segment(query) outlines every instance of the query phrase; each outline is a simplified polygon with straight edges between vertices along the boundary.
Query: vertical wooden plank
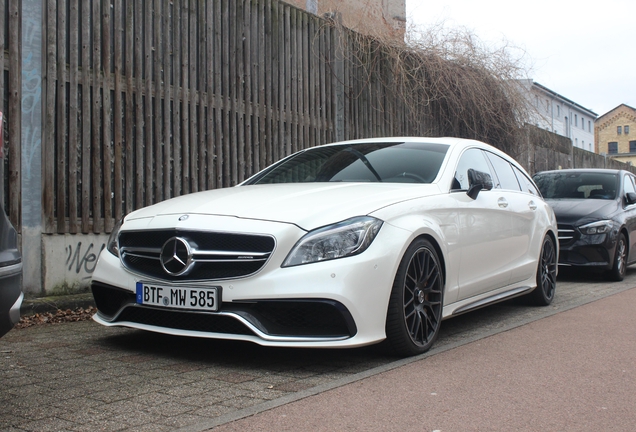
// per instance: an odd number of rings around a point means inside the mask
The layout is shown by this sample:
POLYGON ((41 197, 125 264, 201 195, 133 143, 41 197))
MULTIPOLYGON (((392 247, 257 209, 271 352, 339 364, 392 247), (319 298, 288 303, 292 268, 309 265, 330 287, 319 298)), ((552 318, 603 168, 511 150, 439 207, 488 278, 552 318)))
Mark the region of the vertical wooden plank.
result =
POLYGON ((245 51, 244 47, 245 43, 245 0, 236 0, 237 4, 236 23, 237 32, 236 47, 237 71, 235 84, 238 90, 236 95, 237 119, 237 123, 238 169, 236 183, 241 182, 245 177, 247 152, 246 151, 246 119, 246 104, 250 102, 246 100, 246 89, 247 69, 245 59, 245 51))
POLYGON ((232 99, 230 76, 231 50, 232 45, 230 39, 229 30, 233 25, 230 21, 230 10, 231 0, 224 0, 224 6, 222 18, 223 26, 220 31, 223 37, 222 86, 222 91, 224 103, 223 114, 223 157, 224 161, 223 168, 223 186, 231 186, 232 164, 232 148, 230 126, 230 122, 232 107, 231 99, 232 99))
POLYGON ((137 146, 134 145, 134 104, 135 91, 133 83, 134 76, 133 71, 134 32, 135 28, 134 23, 134 2, 127 0, 125 15, 125 78, 126 82, 125 113, 125 194, 125 203, 124 214, 127 214, 134 210, 135 204, 133 200, 134 192, 134 150, 137 146))
POLYGON ((111 90, 112 86, 111 73, 111 66, 112 62, 111 53, 111 13, 110 0, 102 0, 103 64, 102 84, 103 98, 103 111, 102 115, 103 121, 103 151, 102 155, 103 161, 102 170, 103 168, 104 210, 104 231, 108 233, 112 230, 113 222, 113 194, 112 190, 113 154, 112 127, 112 118, 113 108, 111 100, 111 90))
POLYGON ((164 4, 162 19, 163 39, 164 39, 163 50, 163 111, 162 115, 163 123, 163 155, 164 171, 162 175, 163 181, 163 198, 167 199, 173 196, 171 188, 171 177, 170 173, 172 168, 171 160, 172 150, 171 127, 172 121, 171 103, 172 97, 172 79, 171 74, 172 70, 173 58, 172 54, 173 50, 172 37, 172 21, 171 16, 173 12, 174 5, 169 2, 164 4))
MULTIPOLYGON (((43 170, 44 174, 43 189, 44 212, 45 226, 46 232, 51 233, 56 232, 55 218, 55 209, 54 205, 55 199, 55 108, 56 80, 57 58, 56 40, 57 24, 57 2, 54 0, 47 1, 46 46, 47 59, 46 66, 47 83, 46 88, 46 124, 49 125, 46 129, 46 136, 43 142, 43 170)), ((15 224, 15 217, 18 215, 10 214, 10 218, 15 224)), ((10 16, 13 16, 13 10, 10 9, 10 16)), ((10 3, 9 8, 13 7, 10 3)))
POLYGON ((198 0, 197 5, 196 14, 195 14, 197 25, 196 37, 197 57, 199 60, 197 64, 196 74, 198 78, 196 87, 197 95, 197 126, 198 148, 198 190, 206 190, 208 168, 207 159, 206 136, 209 131, 206 128, 206 85, 208 77, 206 73, 207 58, 206 39, 205 0, 198 0))
POLYGON ((215 188, 223 187, 223 175, 225 155, 224 149, 223 120, 222 112, 224 111, 225 107, 221 82, 223 65, 222 38, 222 22, 221 1, 215 1, 214 4, 214 89, 215 111, 215 147, 216 169, 216 177, 215 188))
POLYGON ((215 105, 214 98, 214 70, 213 65, 215 55, 214 34, 214 13, 213 4, 206 3, 205 7, 206 63, 205 61, 206 79, 206 101, 207 105, 206 128, 207 168, 206 189, 211 189, 216 188, 215 144, 216 130, 214 120, 215 105))
POLYGON ((230 75, 232 78, 229 84, 230 86, 230 120, 229 124, 230 132, 230 165, 231 169, 230 178, 230 185, 233 186, 237 184, 238 180, 238 156, 237 111, 238 97, 237 93, 238 87, 237 83, 238 79, 237 60, 238 48, 237 50, 238 38, 237 2, 241 0, 229 0, 230 8, 229 33, 228 37, 230 44, 230 58, 229 56, 230 75))
POLYGON ((149 205, 155 202, 153 182, 154 182, 153 170, 155 162, 153 156, 154 144, 154 138, 153 129, 154 125, 153 110, 152 66, 153 56, 153 17, 154 13, 153 2, 149 1, 143 3, 146 9, 144 15, 144 91, 145 95, 144 100, 144 120, 145 172, 144 180, 145 182, 145 205, 149 205))
POLYGON ((114 154, 113 163, 114 177, 113 189, 114 195, 112 216, 115 218, 108 218, 107 231, 112 231, 112 222, 120 220, 123 215, 124 195, 124 165, 123 167, 124 124, 122 71, 123 67, 123 51, 122 53, 124 32, 122 19, 123 9, 122 0, 113 0, 112 17, 114 25, 114 33, 112 38, 114 43, 114 50, 113 54, 114 64, 114 102, 113 125, 113 146, 114 154))
POLYGON ((289 152, 295 152, 299 150, 299 139, 298 135, 299 117, 299 101, 300 95, 298 90, 299 86, 299 56, 300 54, 298 46, 299 27, 298 20, 299 11, 295 8, 290 8, 291 15, 290 20, 289 34, 291 46, 290 58, 291 83, 290 94, 287 100, 289 105, 288 114, 291 132, 290 138, 289 152))
POLYGON ((56 203, 57 233, 66 233, 66 218, 68 191, 67 187, 68 183, 68 174, 66 170, 67 162, 67 143, 68 143, 66 99, 66 60, 67 56, 66 47, 66 0, 58 0, 57 5, 57 63, 56 120, 55 124, 56 134, 57 177, 56 186, 56 203))
POLYGON ((102 53, 101 24, 102 20, 101 13, 101 2, 92 2, 93 28, 93 85, 92 89, 93 95, 92 124, 92 169, 93 231, 95 233, 101 233, 103 229, 102 202, 103 195, 102 180, 102 92, 101 86, 103 82, 101 78, 101 74, 102 64, 101 59, 102 53))
POLYGON ((196 0, 190 0, 188 14, 189 22, 188 26, 189 30, 189 92, 189 116, 190 120, 189 124, 190 140, 190 171, 191 175, 190 182, 190 192, 196 192, 199 190, 198 185, 198 162, 197 109, 197 73, 198 55, 197 32, 196 0))
POLYGON ((282 94, 281 101, 281 106, 283 110, 281 117, 281 130, 284 132, 281 140, 282 147, 281 158, 291 153, 291 140, 290 136, 291 124, 291 97, 289 80, 291 80, 290 61, 291 53, 290 34, 290 12, 291 8, 286 5, 282 7, 284 11, 282 33, 283 31, 283 42, 282 44, 284 56, 282 63, 284 74, 281 74, 282 78, 281 87, 282 94))
POLYGON ((264 105, 265 109, 264 134, 264 144, 266 151, 261 153, 261 167, 263 168, 272 163, 273 155, 273 149, 275 145, 275 137, 273 131, 273 110, 275 105, 273 100, 274 94, 273 88, 276 84, 277 75, 274 74, 273 53, 272 47, 275 43, 276 39, 273 29, 274 24, 272 11, 273 7, 272 0, 264 0, 263 30, 264 34, 264 48, 261 52, 264 56, 261 61, 263 74, 262 83, 264 90, 264 105))
POLYGON ((282 127, 282 109, 281 107, 284 94, 283 91, 281 65, 282 57, 281 53, 283 37, 282 34, 282 17, 280 11, 280 3, 276 0, 272 0, 271 5, 272 12, 271 15, 271 21, 273 24, 272 32, 271 55, 269 60, 272 72, 271 76, 271 80, 275 85, 271 92, 272 96, 271 108, 272 114, 272 161, 279 160, 281 156, 282 136, 283 132, 282 127))
POLYGON ((69 115, 69 134, 68 138, 69 152, 68 174, 69 182, 68 194, 69 218, 69 223, 68 232, 74 234, 78 232, 78 221, 77 217, 78 209, 78 173, 81 173, 81 168, 78 164, 78 149, 81 145, 78 133, 78 121, 79 117, 78 102, 78 96, 79 84, 78 80, 79 64, 79 37, 78 6, 79 0, 70 0, 69 9, 70 9, 69 24, 69 99, 68 103, 69 115))
POLYGON ((162 80, 163 40, 164 29, 162 25, 162 4, 166 3, 161 0, 154 0, 153 26, 152 35, 153 41, 152 48, 153 52, 152 61, 154 74, 148 75, 154 78, 154 85, 150 87, 154 90, 154 95, 152 107, 153 113, 153 132, 154 138, 153 142, 154 152, 153 150, 154 159, 153 163, 154 169, 154 202, 158 202, 164 200, 163 181, 163 171, 164 167, 163 152, 163 146, 164 142, 162 121, 163 117, 161 112, 162 108, 162 80))
POLYGON ((135 62, 134 67, 135 85, 136 91, 134 96, 135 110, 135 208, 143 207, 145 201, 144 197, 145 193, 144 182, 145 165, 144 160, 144 114, 143 109, 144 105, 143 86, 143 51, 144 45, 143 41, 144 27, 143 17, 146 5, 140 2, 135 4, 134 16, 135 26, 135 47, 134 52, 135 62))
POLYGON ((91 38, 90 27, 91 11, 90 2, 86 1, 82 1, 81 15, 82 29, 82 45, 81 49, 82 69, 81 75, 82 77, 82 140, 81 152, 82 156, 81 219, 81 231, 86 234, 90 232, 91 214, 91 152, 92 144, 91 133, 92 129, 91 100, 91 76, 90 53, 91 47, 90 42, 91 38))
POLYGON ((181 0, 175 0, 174 3, 172 19, 174 31, 173 58, 172 68, 174 77, 173 80, 174 93, 173 112, 173 147, 172 151, 173 165, 172 171, 173 183, 173 196, 180 196, 182 193, 182 159, 181 155, 182 145, 181 119, 183 96, 183 88, 181 78, 181 63, 183 54, 180 48, 183 46, 181 37, 182 31, 182 27, 181 18, 183 13, 181 0))
POLYGON ((258 171, 266 167, 269 142, 271 139, 267 133, 267 124, 269 120, 269 111, 268 107, 269 101, 266 95, 266 88, 271 88, 271 83, 267 83, 266 80, 268 67, 266 51, 268 45, 268 39, 272 36, 266 33, 265 14, 269 6, 269 0, 262 0, 259 2, 258 19, 258 31, 257 36, 259 43, 258 50, 259 77, 258 77, 259 107, 260 105, 259 115, 258 152, 257 165, 254 171, 258 171))
POLYGON ((253 163, 252 156, 253 152, 252 129, 253 128, 252 121, 253 103, 254 105, 252 86, 252 44, 250 27, 252 23, 251 15, 251 10, 252 6, 251 1, 243 1, 243 33, 242 38, 244 42, 243 47, 243 56, 244 60, 243 69, 244 78, 241 84, 244 89, 244 94, 242 98, 244 107, 243 118, 243 126, 239 130, 244 130, 243 143, 244 149, 243 164, 243 168, 240 172, 239 182, 250 176, 253 171, 253 163))
POLYGON ((309 39, 311 36, 311 29, 309 23, 309 15, 303 12, 302 17, 302 25, 300 29, 300 33, 302 40, 302 61, 303 59, 302 74, 303 101, 302 108, 303 120, 302 124, 303 136, 302 148, 312 147, 312 144, 309 139, 310 127, 311 127, 310 116, 310 86, 309 75, 310 71, 309 62, 311 54, 309 39))
POLYGON ((190 128, 192 127, 190 123, 190 97, 189 68, 190 54, 189 25, 188 27, 190 13, 189 6, 189 0, 184 0, 183 5, 181 25, 181 34, 182 44, 185 48, 182 53, 182 62, 181 66, 182 80, 182 133, 182 190, 184 194, 190 193, 192 190, 190 185, 191 181, 190 166, 190 128))

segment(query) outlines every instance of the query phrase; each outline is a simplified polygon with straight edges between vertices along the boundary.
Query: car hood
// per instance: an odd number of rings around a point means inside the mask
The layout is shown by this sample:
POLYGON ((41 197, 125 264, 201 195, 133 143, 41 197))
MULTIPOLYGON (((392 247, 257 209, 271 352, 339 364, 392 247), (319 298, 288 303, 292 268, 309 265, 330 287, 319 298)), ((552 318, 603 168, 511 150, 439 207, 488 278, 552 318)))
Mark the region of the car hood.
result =
POLYGON ((584 219, 589 221, 605 219, 610 217, 617 211, 619 204, 616 200, 588 199, 546 199, 546 201, 553 209, 558 222, 561 223, 573 224, 584 219))
POLYGON ((399 202, 440 193, 438 186, 430 184, 328 183, 298 183, 296 184, 276 184, 240 186, 194 193, 167 200, 131 213, 126 219, 150 218, 167 215, 200 214, 232 217, 279 222, 293 224, 305 230, 309 230, 352 217, 366 215, 389 205, 399 202))

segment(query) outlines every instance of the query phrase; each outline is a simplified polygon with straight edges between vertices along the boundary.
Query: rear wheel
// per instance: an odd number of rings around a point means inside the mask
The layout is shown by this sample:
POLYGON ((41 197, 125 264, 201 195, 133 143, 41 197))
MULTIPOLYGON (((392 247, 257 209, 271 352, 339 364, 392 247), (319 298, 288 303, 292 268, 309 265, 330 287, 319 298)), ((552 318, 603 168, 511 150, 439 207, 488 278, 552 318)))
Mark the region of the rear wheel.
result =
POLYGON ((401 261, 393 285, 389 303, 386 326, 387 339, 394 352, 400 355, 407 356, 423 353, 430 349, 438 335, 442 318, 443 294, 444 283, 442 270, 437 252, 430 242, 424 239, 417 239, 410 245, 401 261))
POLYGON ((528 295, 528 299, 534 304, 540 306, 546 306, 550 304, 554 297, 556 288, 557 266, 557 254, 553 239, 549 236, 546 236, 543 241, 536 277, 537 287, 528 295))
POLYGON ((627 241, 625 235, 622 233, 620 233, 618 239, 614 258, 614 262, 612 268, 608 273, 608 279, 612 281, 622 281, 624 278, 626 270, 627 246, 627 241))

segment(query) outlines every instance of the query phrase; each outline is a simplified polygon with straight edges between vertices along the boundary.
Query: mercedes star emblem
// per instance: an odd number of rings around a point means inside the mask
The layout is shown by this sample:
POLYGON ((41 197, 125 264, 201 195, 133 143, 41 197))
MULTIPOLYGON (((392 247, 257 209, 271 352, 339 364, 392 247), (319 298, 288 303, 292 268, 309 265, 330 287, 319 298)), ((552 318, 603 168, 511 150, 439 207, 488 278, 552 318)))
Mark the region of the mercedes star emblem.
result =
POLYGON ((179 237, 173 237, 165 242, 161 250, 160 259, 161 264, 166 273, 173 276, 179 276, 187 273, 191 268, 193 264, 192 253, 192 249, 186 239, 179 237))

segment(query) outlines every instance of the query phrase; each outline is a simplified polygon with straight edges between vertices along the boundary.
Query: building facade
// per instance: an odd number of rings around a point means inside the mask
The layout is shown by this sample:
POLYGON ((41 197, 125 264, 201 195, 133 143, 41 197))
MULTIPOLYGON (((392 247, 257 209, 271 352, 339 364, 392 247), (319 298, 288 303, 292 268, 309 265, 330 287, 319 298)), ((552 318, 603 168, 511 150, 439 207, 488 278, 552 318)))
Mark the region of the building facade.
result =
POLYGON ((636 164, 636 109, 624 104, 622 104, 597 118, 595 126, 595 141, 597 145, 597 152, 608 156, 623 162, 627 162, 633 165, 636 164))
POLYGON ((594 129, 597 114, 540 84, 529 79, 519 81, 528 101, 530 122, 540 128, 571 139, 573 146, 591 152, 595 151, 594 138, 595 140, 594 129))
POLYGON ((299 8, 322 17, 331 17, 338 16, 344 26, 360 33, 379 38, 388 38, 400 40, 404 39, 406 24, 406 9, 405 0, 283 0, 286 2, 299 8))

